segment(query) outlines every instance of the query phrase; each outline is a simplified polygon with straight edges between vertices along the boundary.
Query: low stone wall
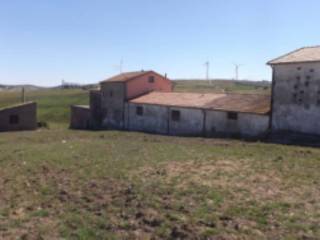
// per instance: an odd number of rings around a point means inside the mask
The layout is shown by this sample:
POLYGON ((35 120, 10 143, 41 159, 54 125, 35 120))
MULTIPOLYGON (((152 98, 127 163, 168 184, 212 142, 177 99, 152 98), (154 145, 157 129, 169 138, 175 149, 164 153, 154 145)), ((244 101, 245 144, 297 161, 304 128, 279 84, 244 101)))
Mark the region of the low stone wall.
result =
POLYGON ((29 103, 22 104, 14 106, 12 106, 0 109, 0 131, 14 131, 29 130, 33 130, 37 129, 37 104, 33 102, 29 102, 29 103))

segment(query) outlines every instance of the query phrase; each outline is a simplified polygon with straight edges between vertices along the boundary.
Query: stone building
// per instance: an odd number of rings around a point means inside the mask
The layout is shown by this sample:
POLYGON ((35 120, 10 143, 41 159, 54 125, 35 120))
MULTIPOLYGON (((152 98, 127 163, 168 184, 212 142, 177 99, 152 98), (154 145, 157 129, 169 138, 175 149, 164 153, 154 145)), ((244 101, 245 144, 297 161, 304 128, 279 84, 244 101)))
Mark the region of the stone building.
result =
POLYGON ((124 73, 101 82, 99 90, 90 91, 90 107, 78 106, 72 106, 71 127, 75 128, 123 129, 128 130, 150 132, 162 134, 188 136, 234 136, 257 137, 263 136, 267 134, 269 126, 270 96, 250 94, 214 94, 182 93, 172 92, 172 82, 166 77, 159 74, 153 71, 124 73))
POLYGON ((10 131, 31 130, 35 130, 37 127, 37 104, 33 102, 28 102, 30 103, 26 103, 18 105, 8 107, 0 109, 0 131, 10 131))
POLYGON ((272 89, 272 100, 271 123, 272 132, 275 133, 280 132, 285 133, 299 133, 320 135, 320 46, 316 46, 314 47, 307 47, 296 50, 273 60, 267 63, 272 67, 273 72, 272 89))

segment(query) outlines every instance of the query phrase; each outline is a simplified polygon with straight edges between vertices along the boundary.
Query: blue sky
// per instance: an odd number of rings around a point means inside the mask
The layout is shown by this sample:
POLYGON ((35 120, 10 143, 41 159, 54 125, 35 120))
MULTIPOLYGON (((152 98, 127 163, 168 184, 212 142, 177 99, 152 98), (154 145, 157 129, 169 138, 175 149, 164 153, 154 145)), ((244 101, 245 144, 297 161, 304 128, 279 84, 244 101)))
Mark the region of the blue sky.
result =
POLYGON ((58 85, 64 79, 69 82, 94 83, 118 73, 121 59, 123 59, 123 67, 126 71, 146 69, 153 69, 161 73, 167 73, 170 78, 204 78, 205 74, 204 62, 208 59, 211 63, 210 76, 216 78, 234 78, 234 63, 244 64, 240 69, 240 78, 258 80, 271 78, 271 70, 265 64, 268 60, 300 47, 320 44, 319 24, 320 20, 320 1, 316 0, 203 0, 56 0, 11 0, 0 2, 0 84, 16 84, 29 83, 46 86, 58 85))

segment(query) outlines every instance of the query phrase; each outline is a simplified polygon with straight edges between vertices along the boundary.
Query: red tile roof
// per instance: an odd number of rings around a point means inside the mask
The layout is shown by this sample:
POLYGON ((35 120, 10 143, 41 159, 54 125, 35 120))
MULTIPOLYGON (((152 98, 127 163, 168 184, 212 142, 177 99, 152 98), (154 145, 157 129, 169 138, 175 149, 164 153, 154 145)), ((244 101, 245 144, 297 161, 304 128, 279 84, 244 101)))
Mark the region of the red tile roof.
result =
POLYGON ((153 92, 131 100, 130 103, 143 104, 160 105, 165 106, 193 108, 208 109, 224 111, 229 111, 249 113, 264 114, 269 113, 270 109, 271 97, 267 95, 249 94, 212 94, 190 93, 166 92, 153 92))
POLYGON ((270 65, 280 64, 291 63, 311 62, 320 62, 320 46, 314 46, 312 47, 307 47, 301 48, 284 55, 277 58, 268 62, 267 64, 270 65))
POLYGON ((139 77, 148 73, 150 73, 153 71, 137 71, 135 72, 127 72, 119 74, 107 79, 102 81, 102 83, 105 82, 125 82, 133 79, 139 77))

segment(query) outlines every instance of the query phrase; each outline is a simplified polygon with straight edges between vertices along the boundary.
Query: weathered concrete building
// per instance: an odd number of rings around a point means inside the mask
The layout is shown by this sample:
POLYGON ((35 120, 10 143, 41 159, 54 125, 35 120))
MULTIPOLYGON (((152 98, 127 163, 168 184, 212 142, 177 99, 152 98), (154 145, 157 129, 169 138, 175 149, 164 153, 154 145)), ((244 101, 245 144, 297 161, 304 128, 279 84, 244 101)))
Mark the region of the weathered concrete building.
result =
POLYGON ((125 110, 126 102, 134 98, 153 91, 172 91, 172 82, 165 77, 153 71, 141 71, 137 72, 133 72, 123 73, 103 81, 100 84, 100 89, 90 91, 90 107, 86 106, 71 106, 71 120, 70 127, 84 129, 88 127, 98 129, 125 129, 125 110))
POLYGON ((289 132, 320 135, 320 46, 314 47, 307 47, 296 50, 271 61, 267 63, 272 67, 273 72, 272 97, 272 105, 271 120, 272 132, 289 132))
POLYGON ((186 136, 206 136, 210 137, 217 136, 260 137, 267 133, 269 126, 270 97, 264 95, 242 94, 215 94, 183 93, 169 92, 165 93, 159 92, 153 92, 131 100, 127 104, 127 111, 126 128, 130 130, 152 132, 163 134, 186 136))
POLYGON ((171 82, 165 77, 153 71, 142 71, 136 72, 125 73, 115 76, 100 83, 101 87, 101 104, 94 104, 93 108, 92 108, 94 112, 101 112, 101 116, 102 120, 101 123, 102 127, 109 128, 123 129, 125 125, 125 103, 129 100, 147 93, 154 91, 172 91, 172 86, 171 82))
POLYGON ((71 128, 78 128, 127 129, 128 130, 149 132, 162 134, 186 136, 233 136, 256 137, 264 136, 268 132, 269 124, 270 96, 261 95, 239 94, 212 94, 182 93, 172 92, 172 84, 170 80, 153 71, 142 72, 138 72, 124 73, 101 82, 101 88, 90 92, 90 107, 76 106, 72 106, 71 128))
POLYGON ((173 135, 196 136, 224 136, 261 137, 271 132, 276 137, 278 132, 282 136, 289 136, 291 132, 320 136, 320 46, 299 49, 268 62, 273 71, 272 88, 272 96, 241 94, 212 94, 182 93, 172 92, 172 85, 170 80, 152 71, 124 73, 101 82, 101 89, 90 92, 90 108, 73 107, 71 122, 71 127, 84 128, 123 129, 173 135))
POLYGON ((0 131, 12 131, 31 130, 35 130, 37 127, 37 104, 33 102, 28 102, 30 103, 26 103, 18 105, 8 107, 0 109, 0 131))

